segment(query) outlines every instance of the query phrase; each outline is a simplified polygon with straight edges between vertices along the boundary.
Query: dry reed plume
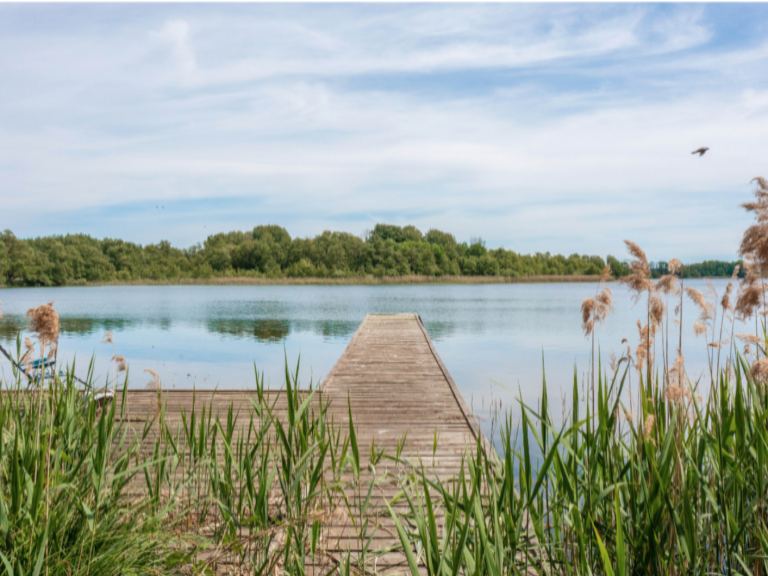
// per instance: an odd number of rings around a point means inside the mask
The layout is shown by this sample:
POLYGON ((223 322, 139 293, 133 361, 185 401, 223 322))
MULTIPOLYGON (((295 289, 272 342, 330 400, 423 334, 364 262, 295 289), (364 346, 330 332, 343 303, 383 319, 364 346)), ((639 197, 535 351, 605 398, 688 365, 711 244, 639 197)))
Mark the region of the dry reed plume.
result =
POLYGON ((54 301, 28 310, 26 315, 30 320, 29 330, 38 335, 38 339, 43 347, 58 342, 59 336, 59 316, 53 307, 54 301))
POLYGON ((610 265, 606 265, 603 270, 597 285, 595 297, 588 297, 582 303, 581 307, 583 326, 585 337, 591 337, 592 341, 591 376, 592 381, 591 385, 594 397, 595 366, 594 355, 594 331, 596 324, 603 324, 607 316, 610 312, 614 312, 612 292, 608 286, 603 286, 602 291, 599 287, 611 277, 611 269, 610 265))
POLYGON ((110 359, 117 364, 117 372, 119 373, 127 371, 127 360, 121 355, 115 355, 110 359))
MULTIPOLYGON (((756 222, 745 230, 739 249, 739 255, 743 257, 746 274, 740 285, 736 303, 735 310, 739 317, 744 320, 755 314, 755 334, 759 336, 757 311, 762 308, 761 312, 764 316, 768 310, 766 306, 764 277, 768 266, 768 182, 763 177, 757 177, 751 181, 756 184, 753 194, 756 200, 740 205, 749 212, 754 212, 756 222)), ((760 347, 756 347, 756 360, 759 360, 760 347)))
POLYGON ((162 389, 162 383, 159 374, 155 371, 151 369, 146 369, 143 371, 149 373, 152 377, 152 379, 146 386, 147 389, 161 391, 162 389))
POLYGON ((741 256, 752 256, 761 269, 765 270, 768 263, 768 183, 764 178, 760 177, 751 180, 758 184, 753 191, 755 201, 740 205, 749 212, 754 212, 756 222, 745 231, 739 250, 741 256))
POLYGON ((152 380, 146 385, 147 389, 156 391, 157 393, 155 401, 155 408, 158 419, 157 425, 160 429, 160 424, 162 405, 162 383, 159 374, 155 371, 151 369, 146 369, 143 371, 148 373, 152 376, 152 380))
POLYGON ((624 240, 630 254, 633 258, 630 263, 631 274, 619 280, 628 286, 634 302, 638 302, 647 291, 647 320, 644 326, 638 320, 638 326, 640 341, 636 350, 636 367, 641 374, 644 363, 646 367, 647 380, 650 380, 653 361, 652 356, 652 338, 663 314, 663 304, 660 299, 651 298, 655 289, 655 285, 651 278, 650 267, 645 252, 635 243, 629 240, 624 240))
POLYGON ((650 279, 650 267, 646 256, 643 250, 635 243, 625 239, 625 243, 633 259, 630 263, 631 274, 619 280, 628 286, 633 295, 635 302, 639 301, 643 293, 652 289, 652 283, 650 279))
POLYGON ((699 322, 706 326, 707 324, 712 318, 714 306, 709 302, 708 302, 702 293, 694 288, 688 286, 685 290, 686 293, 699 310, 699 322))
POLYGON ((768 358, 764 358, 754 362, 751 367, 751 375, 753 379, 757 382, 764 383, 768 380, 768 358))
POLYGON ((34 357, 34 351, 35 345, 29 337, 25 337, 24 344, 24 353, 21 358, 22 363, 29 357, 34 357))
POLYGON ((654 424, 656 419, 654 415, 650 415, 646 417, 642 430, 643 435, 646 439, 650 439, 654 424))

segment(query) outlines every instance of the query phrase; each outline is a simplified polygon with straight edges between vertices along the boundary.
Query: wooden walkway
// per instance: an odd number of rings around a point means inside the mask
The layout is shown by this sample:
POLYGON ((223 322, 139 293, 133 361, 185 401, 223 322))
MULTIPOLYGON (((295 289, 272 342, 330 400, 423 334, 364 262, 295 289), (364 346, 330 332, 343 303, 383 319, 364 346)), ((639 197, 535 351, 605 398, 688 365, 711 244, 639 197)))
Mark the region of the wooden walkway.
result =
POLYGON ((414 314, 368 315, 353 336, 347 348, 320 387, 332 401, 332 409, 344 423, 348 422, 347 398, 351 407, 361 446, 369 446, 372 440, 377 447, 394 448, 403 435, 407 434, 407 445, 414 454, 431 457, 436 433, 438 438, 438 451, 434 454, 436 462, 452 462, 464 455, 466 446, 474 446, 480 429, 434 347, 419 317, 414 314))
MULTIPOLYGON (((346 349, 321 385, 322 397, 331 401, 329 411, 335 422, 342 425, 342 432, 348 430, 350 405, 361 454, 362 481, 371 482, 396 470, 387 470, 387 460, 382 461, 375 467, 368 467, 370 444, 392 455, 405 436, 403 455, 416 466, 421 460, 433 475, 448 479, 456 474, 468 450, 474 450, 481 431, 454 382, 436 351, 418 315, 414 314, 392 315, 368 315, 355 333, 346 349)), ((379 524, 369 550, 387 549, 398 543, 393 523, 386 513, 385 499, 392 500, 399 488, 392 482, 377 482, 369 514, 379 524)), ((337 517, 328 528, 327 545, 330 552, 337 555, 359 552, 361 544, 349 518, 337 517)), ((239 391, 197 392, 197 412, 202 404, 212 402, 214 410, 225 414, 230 405, 247 413, 251 405, 252 390, 239 391)), ((156 401, 156 392, 138 390, 128 392, 129 409, 125 417, 140 426, 152 411, 156 401)), ((166 419, 177 418, 181 410, 191 411, 191 391, 169 391, 164 393, 166 419)), ((376 572, 407 572, 402 554, 393 552, 379 557, 376 572)), ((145 441, 149 445, 153 439, 151 434, 145 441)))
MULTIPOLYGON (((430 339, 418 315, 414 314, 368 315, 357 330, 346 349, 322 384, 322 389, 332 400, 331 411, 348 426, 348 401, 351 408, 355 427, 361 449, 373 444, 390 455, 395 452, 398 442, 406 436, 404 453, 415 467, 422 461, 432 474, 446 480, 455 476, 468 450, 475 450, 480 429, 430 339)), ((382 483, 374 494, 372 510, 380 513, 378 517, 379 527, 371 549, 386 549, 397 542, 395 527, 385 512, 384 498, 392 499, 399 489, 391 484, 382 483)), ((333 528, 331 533, 340 537, 336 545, 339 550, 357 551, 359 544, 349 526, 333 528)), ((384 564, 397 571, 407 571, 402 554, 392 554, 379 559, 376 571, 385 572, 384 564)), ((379 476, 387 469, 375 471, 379 476)), ((395 509, 405 511, 404 504, 395 509)))

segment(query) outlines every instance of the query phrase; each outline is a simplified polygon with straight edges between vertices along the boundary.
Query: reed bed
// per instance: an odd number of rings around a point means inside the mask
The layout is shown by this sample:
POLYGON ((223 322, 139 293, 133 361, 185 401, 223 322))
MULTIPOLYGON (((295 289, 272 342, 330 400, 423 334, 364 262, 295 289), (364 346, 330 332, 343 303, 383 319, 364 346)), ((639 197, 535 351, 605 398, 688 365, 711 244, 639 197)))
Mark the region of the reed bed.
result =
MULTIPOLYGON (((630 276, 622 279, 643 306, 635 351, 627 340, 625 353, 605 368, 593 363, 590 376, 580 383, 574 374, 571 405, 563 417, 552 415, 544 381, 538 406, 520 404, 521 418, 515 425, 509 413, 501 417, 501 455, 480 448, 468 454, 458 480, 446 482, 431 477, 426 469, 402 479, 402 497, 408 501, 408 513, 398 515, 398 536, 413 576, 421 563, 431 575, 452 574, 683 575, 728 574, 762 575, 768 573, 768 341, 765 278, 768 262, 768 182, 757 178, 756 201, 743 206, 756 214, 756 223, 746 231, 740 250, 747 272, 734 296, 737 271, 724 293, 719 296, 711 285, 707 295, 682 285, 682 263, 671 261, 669 274, 653 282, 646 256, 637 244, 626 242, 632 259, 630 276), (697 317, 693 336, 704 338, 709 366, 709 382, 690 382, 681 352, 682 332, 670 332, 670 324, 679 326, 686 303, 697 317), (756 322, 753 334, 733 334, 736 319, 756 322), (636 372, 634 392, 629 385, 636 372)), ((594 332, 612 310, 611 294, 599 289, 581 305, 585 334, 594 343, 594 332)))
MULTIPOLYGON (((14 365, 15 382, 5 383, 0 399, 0 573, 11 575, 72 574, 322 574, 340 569, 355 570, 360 561, 328 552, 328 528, 334 518, 366 515, 358 509, 365 499, 345 498, 344 489, 370 490, 360 479, 359 451, 355 439, 328 420, 328 403, 311 388, 302 390, 287 366, 282 403, 264 389, 263 377, 257 373, 252 406, 244 413, 237 413, 232 405, 222 413, 215 412, 212 404, 194 405, 174 420, 167 417, 161 382, 155 373, 149 387, 158 395, 145 422, 134 423, 126 412, 127 372, 117 384, 118 396, 112 400, 103 396, 104 389, 93 386, 92 363, 84 386, 74 378, 74 366, 39 387, 14 365)), ((24 348, 18 338, 14 361, 25 357, 24 348)), ((125 359, 116 355, 117 375, 125 368, 125 359)))

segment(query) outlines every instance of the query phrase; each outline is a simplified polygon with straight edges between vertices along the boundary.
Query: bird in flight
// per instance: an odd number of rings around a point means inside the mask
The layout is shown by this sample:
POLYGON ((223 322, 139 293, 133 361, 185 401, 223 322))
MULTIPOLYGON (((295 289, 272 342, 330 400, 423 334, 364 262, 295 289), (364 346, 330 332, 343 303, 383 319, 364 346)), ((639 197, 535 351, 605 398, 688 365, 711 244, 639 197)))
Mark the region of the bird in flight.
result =
POLYGON ((692 152, 692 154, 699 154, 700 157, 704 155, 709 149, 708 147, 702 147, 692 152))

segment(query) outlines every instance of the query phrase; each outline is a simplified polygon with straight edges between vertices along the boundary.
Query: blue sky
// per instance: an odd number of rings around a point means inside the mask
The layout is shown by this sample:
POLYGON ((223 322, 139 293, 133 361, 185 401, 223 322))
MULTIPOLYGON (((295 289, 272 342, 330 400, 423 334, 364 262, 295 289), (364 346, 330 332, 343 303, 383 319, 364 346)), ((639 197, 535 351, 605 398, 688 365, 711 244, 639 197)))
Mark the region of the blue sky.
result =
POLYGON ((751 178, 768 174, 768 5, 363 4, 205 5, 1 5, 0 10, 0 226, 24 237, 77 231, 147 243, 166 239, 181 247, 203 241, 208 234, 270 223, 284 225, 293 236, 313 236, 329 228, 361 234, 379 221, 447 230, 463 241, 473 237, 524 253, 540 251, 624 255, 622 240, 629 238, 643 246, 651 259, 733 258, 749 218, 737 205, 749 199, 751 178), (702 159, 689 153, 702 145, 712 148, 702 159))

